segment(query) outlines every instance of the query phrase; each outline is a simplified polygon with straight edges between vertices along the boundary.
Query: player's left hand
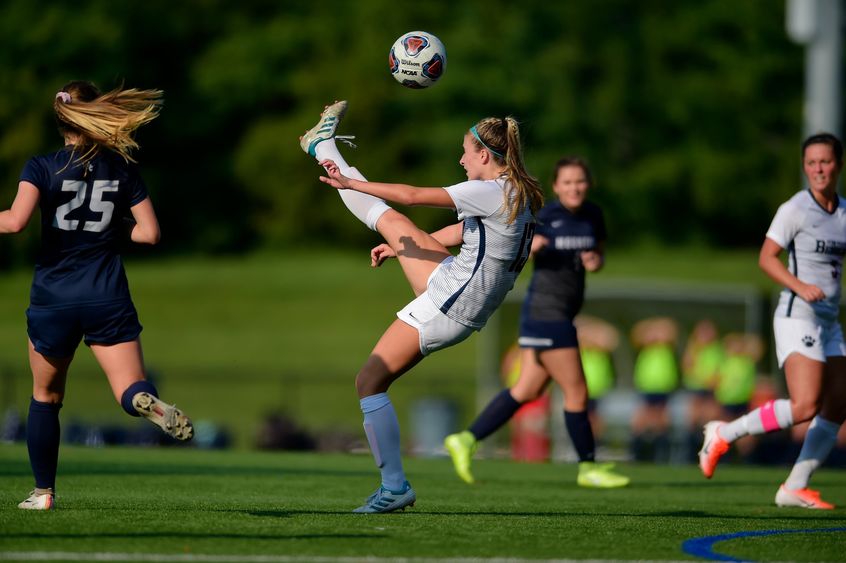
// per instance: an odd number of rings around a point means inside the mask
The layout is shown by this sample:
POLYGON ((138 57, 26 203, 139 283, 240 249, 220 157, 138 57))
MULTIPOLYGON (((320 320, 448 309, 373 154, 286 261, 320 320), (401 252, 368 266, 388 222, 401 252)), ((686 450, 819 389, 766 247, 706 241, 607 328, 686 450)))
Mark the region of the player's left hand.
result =
POLYGON ((388 244, 382 243, 371 250, 371 267, 380 267, 384 261, 388 259, 396 256, 396 252, 388 244))

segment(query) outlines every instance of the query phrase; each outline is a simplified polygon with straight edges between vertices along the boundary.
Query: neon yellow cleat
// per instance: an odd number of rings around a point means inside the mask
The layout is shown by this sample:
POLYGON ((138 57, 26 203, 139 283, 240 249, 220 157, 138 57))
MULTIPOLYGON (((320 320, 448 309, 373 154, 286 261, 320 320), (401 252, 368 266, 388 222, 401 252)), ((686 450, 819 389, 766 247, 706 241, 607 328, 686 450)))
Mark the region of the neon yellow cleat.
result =
POLYGON ((478 446, 478 443, 473 434, 467 430, 459 433, 448 435, 444 441, 444 446, 449 453, 452 459, 456 473, 462 480, 469 484, 473 484, 475 481, 470 469, 472 458, 478 446))
POLYGON ((617 488, 627 486, 630 482, 629 478, 613 471, 614 463, 579 462, 578 486, 593 488, 617 488))

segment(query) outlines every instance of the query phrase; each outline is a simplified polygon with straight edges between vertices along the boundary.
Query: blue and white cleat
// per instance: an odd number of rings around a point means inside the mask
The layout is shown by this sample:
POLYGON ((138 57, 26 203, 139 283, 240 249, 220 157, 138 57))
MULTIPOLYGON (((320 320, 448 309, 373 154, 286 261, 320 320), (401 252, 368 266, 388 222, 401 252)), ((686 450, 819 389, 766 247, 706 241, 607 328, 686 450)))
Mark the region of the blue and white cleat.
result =
POLYGON ((407 480, 400 491, 392 491, 382 486, 365 500, 365 504, 353 510, 354 513, 386 513, 404 509, 409 506, 413 506, 416 501, 416 494, 407 480))
POLYGON ((334 103, 325 108, 318 123, 304 134, 300 139, 300 145, 304 152, 316 158, 315 148, 318 143, 335 137, 335 132, 339 124, 347 109, 347 101, 342 100, 334 103))

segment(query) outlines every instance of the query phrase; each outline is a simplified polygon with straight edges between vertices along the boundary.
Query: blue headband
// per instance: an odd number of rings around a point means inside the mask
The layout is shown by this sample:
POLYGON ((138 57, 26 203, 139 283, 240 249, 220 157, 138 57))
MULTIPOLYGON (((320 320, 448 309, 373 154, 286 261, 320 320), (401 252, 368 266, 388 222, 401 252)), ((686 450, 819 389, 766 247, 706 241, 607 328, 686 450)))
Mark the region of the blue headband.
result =
POLYGON ((504 155, 493 149, 486 144, 480 137, 477 130, 476 126, 474 125, 469 130, 473 135, 479 142, 483 147, 493 154, 499 157, 504 159, 504 155))

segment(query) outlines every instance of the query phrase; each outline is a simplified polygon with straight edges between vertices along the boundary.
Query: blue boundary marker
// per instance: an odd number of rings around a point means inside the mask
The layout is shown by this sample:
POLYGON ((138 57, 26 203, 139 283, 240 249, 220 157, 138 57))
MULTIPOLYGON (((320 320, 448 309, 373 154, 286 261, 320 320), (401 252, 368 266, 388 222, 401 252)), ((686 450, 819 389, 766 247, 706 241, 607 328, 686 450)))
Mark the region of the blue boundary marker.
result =
POLYGON ((749 537, 756 537, 786 534, 830 532, 846 532, 846 528, 840 527, 838 528, 816 529, 804 529, 770 530, 741 532, 697 538, 688 539, 682 544, 682 548, 685 553, 693 556, 716 561, 729 561, 736 562, 752 560, 739 559, 731 556, 715 552, 712 547, 718 542, 735 539, 749 537))

